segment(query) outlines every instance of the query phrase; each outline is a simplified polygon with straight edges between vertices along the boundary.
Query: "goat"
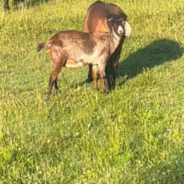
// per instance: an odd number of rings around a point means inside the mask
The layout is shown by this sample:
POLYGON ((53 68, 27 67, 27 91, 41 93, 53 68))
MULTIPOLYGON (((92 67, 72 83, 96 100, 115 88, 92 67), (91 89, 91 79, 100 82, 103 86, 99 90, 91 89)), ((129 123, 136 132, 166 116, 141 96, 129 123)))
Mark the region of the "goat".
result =
MULTIPOLYGON (((90 5, 90 6, 87 10, 84 22, 84 32, 90 33, 99 32, 109 32, 109 29, 107 25, 107 21, 106 17, 110 15, 113 17, 114 17, 118 16, 123 18, 128 16, 121 10, 121 8, 115 4, 111 3, 108 3, 100 1, 97 1, 90 5)), ((118 65, 118 61, 120 57, 121 52, 123 43, 126 37, 126 36, 130 36, 131 32, 131 27, 127 21, 126 22, 126 30, 125 30, 127 34, 123 37, 119 43, 119 44, 114 52, 109 59, 108 64, 111 65, 111 72, 110 76, 109 90, 114 89, 115 89, 116 82, 116 78, 118 65)), ((92 76, 92 65, 89 65, 89 69, 87 82, 91 82, 93 77, 92 76)))
MULTIPOLYGON (((87 33, 81 32, 74 30, 61 31, 50 38, 46 43, 42 43, 38 45, 37 49, 38 53, 43 47, 49 55, 52 61, 52 70, 49 81, 48 94, 50 96, 53 86, 58 90, 57 81, 57 77, 60 72, 62 67, 70 68, 77 67, 82 67, 90 64, 98 66, 101 82, 101 86, 102 92, 106 92, 105 78, 106 80, 106 69, 107 61, 118 45, 122 37, 125 33, 125 28, 121 25, 126 21, 121 18, 115 18, 107 17, 107 23, 110 29, 110 33, 87 33)), ((95 74, 93 77, 94 84, 94 88, 97 88, 95 74)))

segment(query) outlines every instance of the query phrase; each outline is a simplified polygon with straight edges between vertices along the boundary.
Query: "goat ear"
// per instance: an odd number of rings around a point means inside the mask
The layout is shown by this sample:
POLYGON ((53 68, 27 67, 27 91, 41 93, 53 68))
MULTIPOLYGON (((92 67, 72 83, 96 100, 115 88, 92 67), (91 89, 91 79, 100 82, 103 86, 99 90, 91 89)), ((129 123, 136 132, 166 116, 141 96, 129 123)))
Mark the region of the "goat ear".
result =
POLYGON ((125 23, 125 36, 128 37, 131 35, 132 29, 130 25, 126 20, 125 23))

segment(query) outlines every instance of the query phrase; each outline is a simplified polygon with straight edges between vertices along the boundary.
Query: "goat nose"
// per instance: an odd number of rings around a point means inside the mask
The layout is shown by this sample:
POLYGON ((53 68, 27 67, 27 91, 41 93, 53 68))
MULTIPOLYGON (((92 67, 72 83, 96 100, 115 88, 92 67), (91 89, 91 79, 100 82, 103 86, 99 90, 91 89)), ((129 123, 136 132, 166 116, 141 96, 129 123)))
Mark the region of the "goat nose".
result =
POLYGON ((121 36, 124 32, 123 28, 120 26, 119 25, 118 32, 121 36))
POLYGON ((123 29, 118 32, 121 34, 123 34, 124 30, 123 32, 123 29))

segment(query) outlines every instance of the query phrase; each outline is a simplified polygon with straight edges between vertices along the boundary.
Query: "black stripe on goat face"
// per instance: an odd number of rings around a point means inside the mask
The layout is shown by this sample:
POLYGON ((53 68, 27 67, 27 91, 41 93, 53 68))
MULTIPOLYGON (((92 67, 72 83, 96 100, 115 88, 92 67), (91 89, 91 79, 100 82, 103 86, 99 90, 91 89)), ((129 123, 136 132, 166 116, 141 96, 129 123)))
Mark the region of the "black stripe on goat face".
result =
POLYGON ((112 22, 112 26, 115 32, 118 36, 122 36, 125 35, 125 20, 124 22, 122 18, 118 19, 116 19, 112 22))
POLYGON ((125 26, 127 18, 127 15, 125 14, 116 15, 112 14, 110 14, 106 16, 107 22, 107 24, 109 28, 109 29, 111 33, 113 28, 115 32, 118 36, 122 36, 124 35, 125 37, 125 26))

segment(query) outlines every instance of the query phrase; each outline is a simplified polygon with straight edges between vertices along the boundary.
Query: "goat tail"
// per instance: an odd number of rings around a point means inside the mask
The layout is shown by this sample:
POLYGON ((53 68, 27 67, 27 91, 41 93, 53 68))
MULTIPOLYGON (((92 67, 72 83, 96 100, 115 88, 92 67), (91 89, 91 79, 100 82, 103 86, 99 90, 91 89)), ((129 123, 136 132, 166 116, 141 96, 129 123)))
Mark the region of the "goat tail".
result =
POLYGON ((40 43, 37 47, 37 52, 38 52, 44 48, 45 48, 45 43, 40 43))

